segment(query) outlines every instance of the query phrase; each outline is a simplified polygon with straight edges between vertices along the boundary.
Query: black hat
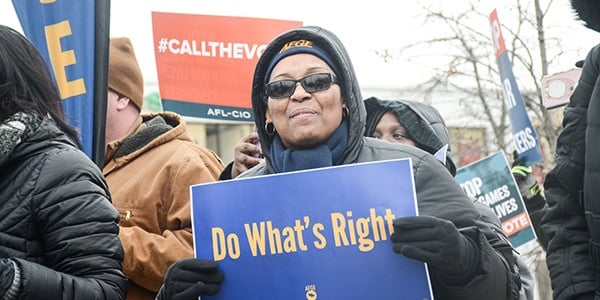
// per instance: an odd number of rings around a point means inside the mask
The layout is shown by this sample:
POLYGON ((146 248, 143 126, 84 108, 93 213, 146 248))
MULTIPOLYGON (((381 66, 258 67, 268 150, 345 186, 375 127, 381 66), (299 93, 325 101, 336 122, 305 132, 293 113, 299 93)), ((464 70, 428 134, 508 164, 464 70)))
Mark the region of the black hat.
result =
POLYGON ((577 16, 581 21, 583 21, 585 26, 597 32, 600 32, 600 1, 596 0, 571 0, 571 5, 577 16))
POLYGON ((269 64, 265 73, 265 84, 268 83, 270 75, 275 65, 281 60, 286 57, 296 54, 305 53, 314 55, 326 62, 329 66, 334 71, 335 75, 339 74, 339 69, 333 61, 328 53, 312 41, 305 39, 301 39, 299 40, 291 41, 287 43, 281 48, 280 52, 273 56, 269 64))

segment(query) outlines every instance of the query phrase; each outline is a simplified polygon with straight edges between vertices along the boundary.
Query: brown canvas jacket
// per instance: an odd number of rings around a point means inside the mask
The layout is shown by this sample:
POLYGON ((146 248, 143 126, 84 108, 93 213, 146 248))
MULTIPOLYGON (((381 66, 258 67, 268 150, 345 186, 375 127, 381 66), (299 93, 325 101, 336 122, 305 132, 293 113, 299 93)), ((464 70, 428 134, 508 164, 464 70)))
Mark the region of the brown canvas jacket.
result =
POLYGON ((174 113, 164 112, 152 114, 141 115, 131 132, 124 138, 108 145, 103 173, 107 180, 114 204, 120 214, 120 236, 124 249, 123 271, 129 280, 127 299, 154 299, 163 281, 164 275, 171 264, 180 259, 193 256, 193 247, 190 208, 190 186, 196 184, 217 181, 220 173, 224 167, 221 159, 212 151, 197 144, 188 136, 183 118, 174 113))

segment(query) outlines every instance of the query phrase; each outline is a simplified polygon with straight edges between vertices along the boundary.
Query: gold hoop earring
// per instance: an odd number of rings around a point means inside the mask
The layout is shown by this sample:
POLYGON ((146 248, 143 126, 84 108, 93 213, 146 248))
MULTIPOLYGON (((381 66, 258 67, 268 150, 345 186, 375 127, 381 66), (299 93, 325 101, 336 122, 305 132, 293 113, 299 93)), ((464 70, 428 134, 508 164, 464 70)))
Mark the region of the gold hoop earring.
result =
POLYGON ((276 130, 272 122, 270 122, 265 124, 264 128, 267 135, 272 136, 275 134, 276 130))
POLYGON ((344 118, 349 116, 349 109, 347 106, 343 108, 343 112, 342 114, 343 118, 344 118))

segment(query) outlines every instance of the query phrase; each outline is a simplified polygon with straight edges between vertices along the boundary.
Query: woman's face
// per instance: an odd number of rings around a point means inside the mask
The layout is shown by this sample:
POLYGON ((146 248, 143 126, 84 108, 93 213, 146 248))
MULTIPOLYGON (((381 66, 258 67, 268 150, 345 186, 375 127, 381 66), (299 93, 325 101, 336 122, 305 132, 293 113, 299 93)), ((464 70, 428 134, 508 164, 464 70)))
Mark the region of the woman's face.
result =
POLYGON ((387 111, 382 117, 378 123, 374 132, 373 137, 387 141, 393 143, 397 143, 406 144, 410 145, 415 146, 415 142, 410 138, 407 131, 400 123, 393 112, 387 111))
MULTIPOLYGON (((339 85, 332 83, 328 89, 311 93, 307 92, 300 83, 296 83, 295 90, 290 97, 276 98, 268 97, 266 118, 267 123, 272 122, 285 147, 294 150, 311 148, 325 143, 341 123, 344 106, 339 85)), ((296 54, 284 58, 276 64, 272 71, 269 83, 281 80, 300 79, 313 74, 326 73, 335 75, 331 68, 323 60, 311 54, 296 54)))

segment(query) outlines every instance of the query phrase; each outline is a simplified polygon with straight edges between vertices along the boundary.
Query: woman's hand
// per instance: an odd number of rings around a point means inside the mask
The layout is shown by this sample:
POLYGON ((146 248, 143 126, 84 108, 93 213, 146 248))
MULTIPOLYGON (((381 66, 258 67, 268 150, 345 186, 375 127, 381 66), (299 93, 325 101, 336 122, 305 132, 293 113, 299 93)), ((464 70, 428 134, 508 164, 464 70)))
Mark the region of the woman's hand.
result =
POLYGON ((256 132, 252 132, 238 140, 237 144, 234 148, 234 160, 233 165, 231 171, 231 178, 235 178, 235 177, 260 163, 264 160, 262 153, 262 150, 260 146, 258 134, 256 132))

